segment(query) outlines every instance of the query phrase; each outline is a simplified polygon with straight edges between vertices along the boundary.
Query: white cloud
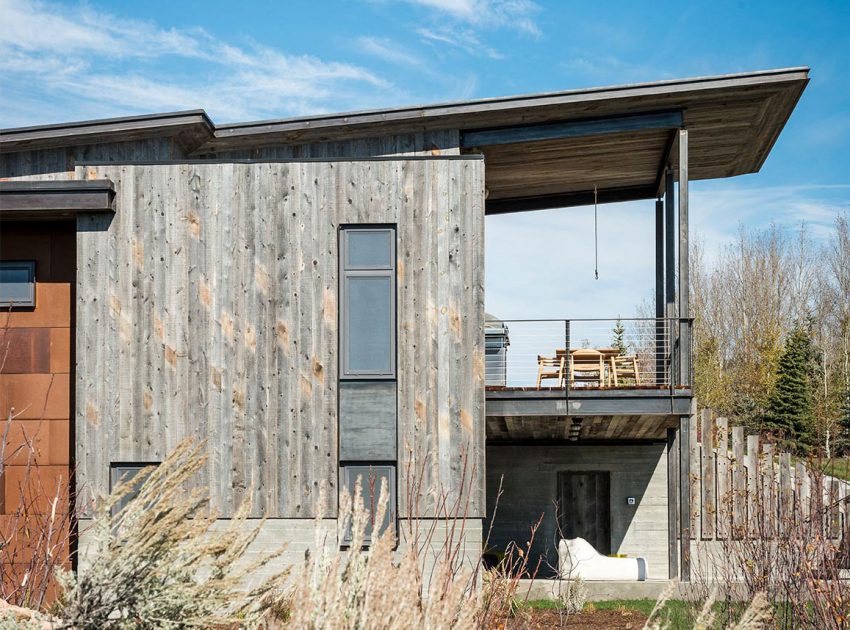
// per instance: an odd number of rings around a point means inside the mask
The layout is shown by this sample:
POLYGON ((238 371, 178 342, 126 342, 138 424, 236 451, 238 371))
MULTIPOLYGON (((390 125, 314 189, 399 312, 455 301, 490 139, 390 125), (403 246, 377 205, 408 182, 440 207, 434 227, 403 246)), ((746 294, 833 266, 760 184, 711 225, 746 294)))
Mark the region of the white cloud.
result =
MULTIPOLYGON (((599 317, 603 318, 636 317, 638 305, 652 298, 654 290, 654 200, 599 205, 599 280, 594 280, 593 207, 583 207, 491 216, 486 219, 486 281, 485 300, 487 311, 501 318, 523 319, 599 317)), ((726 180, 721 182, 694 182, 690 196, 691 235, 700 240, 709 261, 734 240, 741 224, 751 228, 763 228, 773 223, 783 228, 795 229, 804 221, 814 240, 823 240, 830 232, 836 213, 850 205, 850 185, 748 187, 726 180)))
POLYGON ((721 180, 713 182, 698 182, 692 185, 690 200, 692 232, 701 239, 708 257, 716 256, 722 247, 733 242, 741 225, 760 230, 773 224, 786 229, 796 229, 804 222, 814 239, 825 239, 831 232, 836 213, 850 205, 850 185, 794 185, 746 187, 729 180, 721 180))
POLYGON ((655 80, 673 78, 673 74, 653 64, 636 62, 622 58, 612 54, 589 55, 585 53, 578 52, 558 65, 575 77, 582 77, 594 85, 655 80))
POLYGON ((427 65, 424 60, 407 50, 395 42, 387 38, 381 38, 364 36, 357 39, 357 44, 361 51, 393 64, 398 65, 411 67, 423 70, 427 70, 427 65))
POLYGON ((536 36, 541 33, 535 19, 540 10, 540 6, 530 0, 406 0, 407 2, 427 8, 459 22, 480 27, 503 28, 509 28, 521 31, 536 36))
POLYGON ((158 110, 173 110, 203 107, 219 122, 322 112, 347 107, 377 106, 404 97, 402 92, 368 69, 350 63, 327 61, 307 55, 294 55, 254 43, 240 47, 213 37, 201 29, 164 29, 152 23, 93 12, 83 7, 68 8, 39 2, 0 0, 3 27, 0 31, 0 71, 4 88, 0 91, 0 109, 3 126, 56 122, 36 118, 49 108, 22 107, 21 102, 39 99, 54 109, 58 100, 65 102, 63 120, 158 110))
POLYGON ((448 45, 458 49, 472 56, 485 57, 492 59, 501 59, 505 57, 495 49, 488 46, 481 41, 472 30, 464 28, 456 29, 450 27, 428 28, 423 27, 415 30, 425 42, 438 44, 442 46, 448 45))

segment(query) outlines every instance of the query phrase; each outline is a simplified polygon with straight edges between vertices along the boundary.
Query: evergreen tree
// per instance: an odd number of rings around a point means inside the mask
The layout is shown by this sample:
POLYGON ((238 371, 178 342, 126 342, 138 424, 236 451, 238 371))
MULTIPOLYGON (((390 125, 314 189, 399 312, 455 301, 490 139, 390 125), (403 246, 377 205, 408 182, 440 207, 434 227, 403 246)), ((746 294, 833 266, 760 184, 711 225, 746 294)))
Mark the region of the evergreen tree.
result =
POLYGON ((815 353, 809 326, 797 323, 787 337, 778 364, 776 381, 772 392, 768 400, 765 416, 764 429, 775 433, 792 447, 806 450, 811 443, 814 419, 812 379, 815 367, 815 353))
POLYGON ((624 355, 627 354, 627 347, 625 341, 625 329, 620 319, 618 318, 615 323, 613 330, 613 335, 612 348, 617 349, 620 355, 624 355))

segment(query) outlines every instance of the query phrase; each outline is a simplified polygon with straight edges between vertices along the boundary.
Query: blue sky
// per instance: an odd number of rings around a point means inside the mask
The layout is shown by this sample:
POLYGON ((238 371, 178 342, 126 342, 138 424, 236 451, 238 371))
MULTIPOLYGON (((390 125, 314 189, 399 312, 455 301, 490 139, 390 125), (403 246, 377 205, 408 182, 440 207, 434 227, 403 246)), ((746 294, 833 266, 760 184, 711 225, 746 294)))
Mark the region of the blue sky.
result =
MULTIPOLYGON (((815 236, 824 234, 835 213, 850 204, 850 2, 715 2, 671 4, 667 2, 553 2, 522 0, 349 0, 345 2, 106 2, 64 3, 0 0, 0 126, 5 127, 203 107, 216 122, 223 122, 625 83, 803 65, 811 66, 812 82, 760 174, 692 185, 693 230, 712 252, 733 238, 740 224, 757 227, 774 221, 789 227, 806 220, 815 236)), ((600 280, 595 282, 585 262, 593 218, 588 208, 488 218, 487 227, 487 307, 507 317, 628 315, 652 290, 652 203, 609 205, 600 210, 600 280), (540 246, 553 245, 554 266, 570 271, 546 282, 528 283, 529 275, 537 275, 540 246), (598 297, 588 304, 588 290, 598 297)))

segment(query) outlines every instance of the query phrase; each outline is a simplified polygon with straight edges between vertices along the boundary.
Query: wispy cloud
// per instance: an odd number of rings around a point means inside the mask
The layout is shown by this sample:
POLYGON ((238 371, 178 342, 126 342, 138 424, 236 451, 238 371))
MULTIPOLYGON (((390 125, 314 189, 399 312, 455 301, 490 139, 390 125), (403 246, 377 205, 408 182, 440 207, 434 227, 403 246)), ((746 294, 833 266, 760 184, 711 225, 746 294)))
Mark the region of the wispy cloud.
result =
POLYGON ((380 38, 376 37, 362 36, 357 39, 357 46, 363 52, 393 64, 403 66, 421 69, 427 68, 427 64, 422 58, 411 52, 396 42, 388 38, 380 38))
POLYGON ((366 67, 291 53, 253 43, 240 46, 216 38, 199 28, 181 30, 162 28, 154 23, 94 12, 84 6, 72 7, 36 2, 0 0, 3 27, 0 31, 0 71, 4 87, 0 92, 0 123, 4 126, 49 122, 39 117, 55 108, 65 112, 60 120, 147 111, 205 107, 219 122, 312 113, 342 108, 374 106, 396 100, 404 93, 366 67), (35 98, 54 105, 34 110, 30 105, 35 98), (339 103, 340 94, 345 94, 345 103, 339 103))
POLYGON ((540 35, 540 30, 536 21, 537 15, 540 11, 540 6, 530 0, 405 0, 406 2, 426 8, 460 23, 478 27, 503 28, 510 28, 536 36, 540 35))
POLYGON ((472 56, 485 57, 498 60, 504 58, 503 54, 482 42, 480 38, 471 30, 467 28, 455 28, 442 26, 433 28, 418 28, 416 31, 425 42, 437 44, 441 46, 451 46, 472 56))
POLYGON ((691 219, 692 231, 702 239, 707 256, 713 256, 735 239, 739 226, 758 229, 774 224, 782 228, 793 229, 805 223, 814 239, 823 239, 829 235, 837 212, 850 206, 850 185, 841 184, 827 185, 795 185, 746 187, 727 181, 698 183, 691 193, 691 219))
POLYGON ((594 84, 617 83, 657 80, 673 77, 674 73, 664 70, 653 64, 630 61, 612 54, 589 55, 582 52, 577 52, 560 63, 560 67, 567 71, 571 77, 580 78, 594 84))
MULTIPOLYGON (((599 206, 599 280, 594 279, 593 208, 589 207, 547 210, 535 212, 491 216, 487 218, 486 260, 487 274, 485 291, 487 311, 503 318, 632 317, 637 316, 637 307, 654 294, 654 201, 621 203, 599 206)), ((837 212, 850 206, 850 185, 748 187, 727 181, 720 184, 694 183, 690 197, 691 235, 700 240, 709 261, 734 240, 741 225, 757 229, 773 224, 786 229, 797 229, 803 221, 815 241, 821 241, 829 235, 837 212)))

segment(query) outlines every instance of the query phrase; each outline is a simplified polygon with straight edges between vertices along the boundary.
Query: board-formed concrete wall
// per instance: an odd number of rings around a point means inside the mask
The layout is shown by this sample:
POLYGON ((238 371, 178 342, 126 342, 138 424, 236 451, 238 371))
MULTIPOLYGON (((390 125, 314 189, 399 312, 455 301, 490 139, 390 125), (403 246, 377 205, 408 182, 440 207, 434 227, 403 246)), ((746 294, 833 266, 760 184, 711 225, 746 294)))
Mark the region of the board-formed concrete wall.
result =
MULTIPOLYGON (((273 553, 278 554, 275 559, 251 573, 249 586, 259 584, 262 580, 287 569, 291 570, 293 579, 297 579, 306 560, 321 553, 330 556, 341 553, 341 540, 337 519, 273 519, 261 522, 257 519, 248 519, 245 524, 248 530, 260 525, 259 533, 240 560, 240 565, 249 565, 273 553)), ((444 562, 447 548, 458 551, 452 557, 452 568, 460 574, 471 574, 479 568, 482 534, 482 519, 471 519, 451 521, 427 519, 401 520, 398 524, 398 545, 396 552, 399 557, 410 550, 409 545, 416 545, 424 578, 433 575, 432 568, 437 561, 444 562)), ((84 574, 92 566, 95 551, 91 519, 81 519, 79 525, 79 571, 84 574)), ((213 531, 226 530, 233 521, 221 518, 213 526, 213 531)))
POLYGON ((647 558, 650 579, 664 579, 668 577, 668 546, 666 443, 600 446, 567 445, 561 446, 494 445, 486 449, 487 521, 484 527, 487 532, 495 506, 496 514, 488 547, 504 550, 511 540, 523 545, 528 541, 532 525, 543 515, 543 520, 534 540, 532 566, 536 564, 538 555, 544 557, 539 569, 541 576, 553 575, 557 568, 557 550, 558 530, 556 514, 556 503, 558 499, 557 476, 560 471, 609 471, 611 476, 611 532, 612 552, 647 558), (627 497, 636 497, 636 506, 627 505, 627 497), (502 494, 496 507, 496 498, 501 484, 502 494))

